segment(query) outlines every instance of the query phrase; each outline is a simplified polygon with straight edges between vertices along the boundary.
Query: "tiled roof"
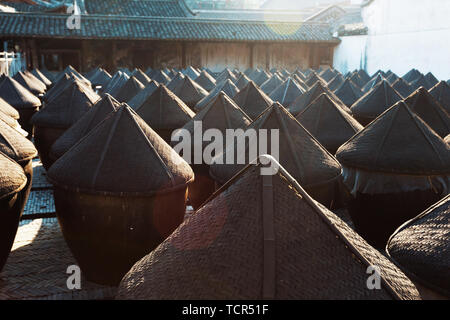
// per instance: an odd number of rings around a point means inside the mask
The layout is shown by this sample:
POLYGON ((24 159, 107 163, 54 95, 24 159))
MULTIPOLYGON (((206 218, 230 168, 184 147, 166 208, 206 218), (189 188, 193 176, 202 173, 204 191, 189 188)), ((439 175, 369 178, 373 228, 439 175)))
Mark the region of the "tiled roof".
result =
POLYGON ((310 11, 277 11, 255 10, 195 10, 196 18, 205 19, 218 19, 241 20, 271 21, 283 21, 285 22, 294 21, 296 22, 303 21, 310 16, 310 11))
POLYGON ((33 5, 31 5, 27 3, 22 2, 4 1, 2 4, 14 9, 18 12, 39 12, 46 11, 48 8, 45 6, 37 4, 33 5))
POLYGON ((0 4, 0 12, 15 12, 16 10, 12 7, 5 5, 1 3, 0 4))
POLYGON ((186 18, 170 18, 88 15, 81 15, 81 30, 71 30, 66 27, 67 15, 63 14, 21 13, 0 13, 0 36, 23 37, 42 37, 85 39, 117 39, 140 40, 175 40, 218 41, 246 41, 327 42, 338 43, 339 39, 332 37, 329 24, 313 23, 289 23, 275 22, 215 20, 186 18))
POLYGON ((366 35, 368 34, 368 29, 363 20, 361 10, 361 6, 357 5, 349 5, 345 7, 345 13, 335 20, 333 21, 329 21, 333 33, 337 32, 339 36, 366 35))
POLYGON ((193 14, 183 1, 178 1, 174 0, 170 1, 154 1, 143 0, 138 1, 134 0, 84 0, 86 9, 89 14, 115 15, 136 16, 182 17, 188 17, 193 15, 193 14))
POLYGON ((369 34, 368 33, 368 27, 363 23, 355 23, 351 24, 347 24, 339 26, 337 30, 338 34, 339 37, 344 36, 365 35, 369 34))
POLYGON ((347 12, 341 7, 336 5, 332 5, 323 9, 322 9, 316 13, 307 18, 307 21, 317 21, 326 22, 334 20, 342 16, 347 12))
MULTIPOLYGON (((81 11, 90 14, 114 15, 133 16, 188 17, 193 16, 193 12, 189 9, 183 0, 77 0, 77 4, 81 9, 81 11)), ((9 6, 15 8, 17 12, 43 12, 54 11, 60 8, 64 8, 73 4, 73 0, 45 1, 39 0, 33 5, 22 2, 16 2, 12 0, 7 0, 3 2, 9 6)))
POLYGON ((304 0, 300 1, 286 0, 266 0, 260 7, 261 9, 276 10, 302 10, 302 9, 320 5, 327 5, 342 2, 342 0, 304 0))

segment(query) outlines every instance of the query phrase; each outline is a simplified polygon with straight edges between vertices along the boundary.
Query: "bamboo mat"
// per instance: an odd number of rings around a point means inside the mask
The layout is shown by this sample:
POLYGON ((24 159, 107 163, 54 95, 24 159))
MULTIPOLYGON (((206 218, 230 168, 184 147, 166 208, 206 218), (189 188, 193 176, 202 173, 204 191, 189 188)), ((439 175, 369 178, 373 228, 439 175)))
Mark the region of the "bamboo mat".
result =
POLYGON ((74 299, 79 300, 114 299, 116 288, 98 285, 81 278, 81 290, 71 290, 67 288, 66 282, 70 274, 66 273, 68 266, 77 264, 64 240, 56 218, 48 219, 37 219, 30 221, 23 221, 20 226, 11 252, 6 264, 0 275, 0 299, 53 299, 57 300, 74 299))
MULTIPOLYGON (((90 300, 113 299, 117 288, 98 285, 88 281, 81 276, 81 289, 69 290, 66 283, 69 276, 66 272, 68 267, 77 264, 64 239, 57 220, 54 204, 52 187, 46 178, 46 174, 39 160, 33 160, 34 175, 31 193, 10 254, 6 264, 0 275, 0 300, 9 299, 22 300, 34 299, 53 300, 90 300)), ((351 221, 346 210, 341 209, 334 212, 352 227, 351 221)), ((192 207, 187 206, 185 220, 193 213, 192 207)))

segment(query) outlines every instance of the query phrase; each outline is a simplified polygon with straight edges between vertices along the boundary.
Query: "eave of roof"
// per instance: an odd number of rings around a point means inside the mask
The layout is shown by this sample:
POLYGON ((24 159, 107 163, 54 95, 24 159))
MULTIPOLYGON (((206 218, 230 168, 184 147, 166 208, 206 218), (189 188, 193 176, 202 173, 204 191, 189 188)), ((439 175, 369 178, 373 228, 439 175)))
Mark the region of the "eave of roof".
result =
POLYGON ((292 12, 286 11, 276 12, 272 12, 261 10, 252 10, 225 9, 221 10, 195 10, 196 15, 195 17, 199 19, 216 19, 239 20, 243 20, 250 21, 248 20, 259 21, 274 21, 295 22, 304 21, 309 15, 302 12, 292 12))
POLYGON ((39 13, 62 11, 66 12, 67 8, 73 5, 74 1, 76 2, 80 10, 84 14, 99 14, 122 15, 126 16, 133 12, 140 13, 135 15, 142 16, 176 16, 191 17, 196 15, 183 0, 96 0, 49 0, 51 1, 39 0, 31 1, 27 3, 14 0, 6 0, 3 2, 16 9, 16 12, 41 12, 39 13))
POLYGON ((312 15, 305 20, 306 21, 313 21, 317 18, 324 14, 325 14, 329 11, 334 10, 332 9, 340 11, 343 14, 347 13, 346 12, 344 9, 337 5, 331 5, 327 7, 312 15))
POLYGON ((364 7, 369 5, 373 2, 375 1, 373 0, 365 0, 361 3, 361 7, 364 7))
POLYGON ((185 1, 186 0, 179 0, 178 3, 182 9, 186 12, 187 16, 195 16, 196 14, 187 4, 185 1))
POLYGON ((125 16, 87 15, 81 15, 81 30, 70 30, 65 26, 69 15, 65 14, 31 13, 0 13, 0 36, 47 38, 94 39, 160 40, 230 41, 237 42, 247 41, 264 42, 301 42, 324 43, 339 43, 341 40, 332 36, 329 24, 319 23, 303 23, 281 22, 229 20, 201 19, 193 18, 125 16))
POLYGON ((368 27, 363 23, 355 23, 353 24, 346 24, 339 26, 338 30, 337 31, 339 37, 348 36, 367 35, 368 33, 368 27))

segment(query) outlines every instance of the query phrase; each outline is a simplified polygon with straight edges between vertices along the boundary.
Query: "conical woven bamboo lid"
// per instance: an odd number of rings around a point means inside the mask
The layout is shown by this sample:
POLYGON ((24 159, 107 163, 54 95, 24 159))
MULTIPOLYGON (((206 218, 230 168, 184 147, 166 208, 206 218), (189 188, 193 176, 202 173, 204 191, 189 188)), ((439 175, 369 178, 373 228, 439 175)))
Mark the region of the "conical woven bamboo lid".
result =
POLYGON ((227 79, 227 80, 220 82, 221 83, 218 82, 215 88, 205 97, 196 104, 195 109, 197 111, 199 111, 205 107, 214 100, 217 95, 222 91, 232 98, 239 92, 239 90, 234 84, 231 80, 227 79))
POLYGON ((450 232, 450 194, 449 195, 397 229, 391 237, 387 245, 387 252, 389 256, 408 276, 445 295, 450 298, 450 232))
POLYGON ((406 103, 400 101, 377 118, 357 134, 340 147, 336 154, 338 160, 342 165, 374 172, 416 175, 448 175, 450 171, 450 147, 420 118, 410 110, 406 103))
POLYGON ((408 82, 401 78, 398 78, 392 85, 393 89, 394 89, 399 93, 401 94, 403 98, 405 98, 409 96, 413 91, 411 87, 408 82))
POLYGON ((46 90, 46 85, 34 76, 29 76, 29 74, 24 74, 26 73, 20 71, 14 75, 15 76, 12 77, 33 94, 37 96, 40 94, 44 94, 46 90))
MULTIPOLYGON (((225 138, 226 129, 235 129, 247 127, 252 121, 246 113, 231 99, 222 91, 221 91, 214 100, 199 112, 188 122, 182 128, 188 130, 194 137, 194 125, 196 121, 201 121, 203 132, 209 129, 216 129, 221 131, 225 138)), ((203 142, 204 145, 208 143, 203 142)))
POLYGON ((357 72, 359 76, 359 77, 367 83, 369 80, 370 82, 370 77, 365 70, 361 69, 357 72))
POLYGON ((328 82, 336 76, 336 72, 330 68, 326 68, 322 73, 321 71, 320 76, 324 81, 328 82))
POLYGON ((190 218, 177 228, 175 232, 151 253, 136 263, 121 281, 117 298, 122 299, 418 299, 419 295, 414 286, 402 272, 352 230, 337 216, 313 200, 297 182, 281 167, 274 176, 261 176, 262 164, 258 163, 247 167, 213 195, 211 199, 190 218), (380 290, 370 290, 367 285, 367 267, 378 266, 381 278, 380 290))
POLYGON ((416 69, 412 68, 414 69, 412 69, 402 77, 405 81, 409 83, 417 79, 418 78, 422 75, 421 72, 416 69))
POLYGON ((150 83, 151 80, 141 69, 137 68, 133 71, 132 76, 133 76, 138 80, 145 86, 149 83, 150 83))
POLYGON ((39 69, 36 68, 31 71, 31 72, 33 75, 45 84, 48 89, 52 84, 52 81, 43 74, 39 69))
POLYGON ((113 115, 111 114, 118 110, 121 105, 118 101, 108 94, 106 94, 102 99, 97 101, 93 107, 91 108, 75 123, 60 136, 51 147, 51 154, 56 160, 60 157, 87 134, 96 126, 106 118, 113 115))
POLYGON ((184 125, 194 117, 195 113, 177 96, 163 85, 161 84, 139 107, 135 109, 136 113, 154 130, 167 129, 175 129, 183 127, 184 125))
POLYGON ((152 79, 148 85, 142 90, 137 94, 127 103, 131 108, 135 109, 137 108, 159 87, 159 83, 153 80, 152 79))
POLYGON ((54 73, 52 72, 51 72, 45 68, 44 68, 40 70, 44 76, 48 79, 53 83, 54 83, 56 78, 54 73))
POLYGON ((171 81, 167 83, 166 87, 170 90, 172 91, 179 85, 180 85, 185 77, 185 75, 180 72, 178 72, 172 79, 171 81))
POLYGON ((400 78, 394 73, 393 73, 389 75, 386 79, 389 83, 391 85, 400 78))
POLYGON ((349 78, 355 85, 356 83, 357 87, 362 88, 366 86, 367 84, 367 82, 366 82, 361 78, 357 72, 356 72, 349 78))
MULTIPOLYGON (((222 71, 216 79, 216 82, 219 83, 228 79, 235 83, 237 80, 236 76, 227 68, 226 69, 222 71)), ((249 78, 253 80, 250 76, 249 78)))
POLYGON ((126 102, 130 100, 136 96, 139 93, 144 90, 145 86, 135 77, 131 76, 125 84, 124 84, 116 95, 116 99, 120 102, 126 102))
POLYGON ((353 116, 357 119, 365 119, 361 122, 365 125, 369 122, 374 119, 403 98, 394 90, 385 79, 384 79, 377 84, 377 85, 364 95, 352 105, 351 110, 353 116))
POLYGON ((270 79, 271 75, 270 74, 263 70, 255 79, 254 82, 257 86, 261 86, 263 83, 269 79, 270 79))
POLYGON ((16 120, 18 120, 20 117, 19 112, 12 106, 8 103, 2 98, 0 98, 0 111, 6 115, 16 120))
POLYGON ((137 195, 151 195, 157 192, 168 192, 185 186, 194 179, 192 168, 129 107, 123 107, 102 122, 53 164, 49 171, 48 176, 52 183, 61 188, 91 193, 111 194, 116 196, 137 195))
MULTIPOLYGON (((32 142, 16 130, 6 123, 0 120, 0 152, 1 152, 9 157, 13 160, 17 162, 27 161, 33 159, 37 155, 37 151, 32 142)), ((0 169, 3 170, 3 168, 0 169)))
POLYGON ((69 65, 61 72, 56 76, 53 82, 55 83, 59 81, 63 76, 65 74, 70 74, 72 75, 82 82, 89 86, 91 85, 90 81, 87 79, 82 75, 74 68, 70 65, 69 65))
POLYGON ((169 83, 171 79, 170 78, 166 73, 161 70, 157 70, 152 74, 151 79, 159 83, 166 84, 168 84, 169 83))
POLYGON ((27 178, 21 166, 7 156, 0 152, 0 200, 19 192, 24 188, 27 182, 27 178))
POLYGON ((185 76, 189 76, 192 80, 196 80, 200 75, 200 73, 195 69, 191 66, 190 66, 184 70, 183 73, 185 76))
POLYGON ((243 73, 242 73, 237 80, 235 84, 238 89, 240 90, 246 86, 251 80, 243 73))
MULTIPOLYGON (((337 178, 341 173, 341 167, 339 163, 288 111, 278 103, 275 103, 270 107, 245 129, 255 129, 257 134, 263 129, 267 129, 267 148, 263 153, 269 153, 272 149, 272 134, 271 129, 278 129, 279 137, 278 141, 274 141, 279 144, 279 161, 303 186, 318 185, 337 178)), ((239 164, 237 157, 242 155, 238 153, 238 143, 227 146, 223 155, 219 155, 223 160, 223 164, 215 164, 211 165, 210 173, 213 178, 220 183, 224 183, 243 168, 245 164, 239 164), (233 164, 226 160, 226 154, 232 151, 234 155, 233 164)), ((253 140, 247 142, 244 149, 245 163, 255 160, 249 159, 251 150, 248 146, 260 145, 253 140)), ((258 155, 261 151, 258 146, 258 155)))
POLYGON ((329 90, 333 91, 333 92, 341 86, 345 80, 343 76, 340 74, 338 74, 329 82, 327 86, 328 86, 329 90))
POLYGON ((447 112, 449 115, 450 113, 450 87, 445 81, 441 81, 433 87, 429 92, 441 105, 447 112))
POLYGON ((361 91, 351 80, 347 79, 346 79, 340 87, 335 91, 335 95, 349 108, 362 96, 362 92, 361 91))
POLYGON ((410 109, 414 112, 423 120, 435 131, 443 138, 450 133, 450 116, 440 104, 433 97, 425 88, 421 87, 403 101, 410 107, 410 109))
POLYGON ((333 99, 329 97, 327 93, 323 93, 318 97, 301 112, 296 118, 329 152, 334 154, 340 146, 357 133, 363 129, 362 125, 358 123, 355 119, 344 110, 333 99))
POLYGON ((379 72, 375 77, 368 82, 362 89, 362 92, 365 93, 369 92, 371 90, 379 83, 385 79, 379 72))
POLYGON ((1 111, 0 112, 0 120, 2 121, 12 128, 16 128, 18 125, 18 121, 7 115, 1 111))
POLYGON ((283 81, 278 74, 274 74, 273 76, 261 85, 260 89, 265 93, 268 95, 270 95, 277 87, 283 83, 283 81))
POLYGON ((273 101, 251 80, 244 88, 237 93, 233 99, 236 103, 251 119, 255 119, 266 109, 273 104, 273 101))
POLYGON ((308 87, 312 87, 313 86, 318 82, 323 83, 321 84, 326 85, 326 81, 319 76, 316 72, 314 72, 310 74, 305 83, 308 87))
POLYGON ((342 109, 349 113, 351 113, 349 109, 336 95, 320 82, 316 82, 309 90, 300 96, 292 103, 288 109, 294 116, 298 115, 300 113, 321 94, 325 93, 337 103, 335 104, 339 104, 342 109))
POLYGON ((287 108, 296 99, 305 92, 299 85, 296 81, 291 78, 289 78, 276 88, 270 95, 270 98, 274 101, 278 102, 287 108))
POLYGON ((183 80, 173 91, 182 101, 190 107, 193 108, 198 102, 209 94, 206 90, 196 83, 187 75, 183 80))
POLYGON ((100 98, 92 89, 88 88, 78 80, 74 79, 71 83, 48 103, 45 107, 31 117, 31 124, 47 127, 60 128, 68 128, 81 118, 100 98))
POLYGON ((46 92, 44 96, 46 103, 50 102, 56 97, 64 90, 74 82, 76 82, 85 87, 87 91, 92 91, 92 87, 85 82, 81 80, 73 74, 69 73, 65 73, 60 77, 58 82, 54 82, 54 84, 50 90, 46 92))
POLYGON ((216 80, 208 73, 204 70, 200 73, 200 74, 195 80, 196 83, 209 92, 210 91, 214 89, 216 85, 216 80))
POLYGON ((419 77, 410 83, 410 85, 413 91, 419 89, 420 87, 424 87, 427 90, 431 89, 434 86, 428 82, 424 75, 420 75, 419 77))
POLYGON ((90 78, 89 79, 93 85, 101 85, 103 88, 106 87, 109 82, 110 80, 111 82, 112 77, 107 71, 101 68, 97 68, 90 78))
POLYGON ((22 109, 35 108, 41 106, 41 101, 29 91, 15 80, 9 77, 5 77, 0 83, 0 97, 5 101, 18 110, 22 109))
POLYGON ((129 80, 130 77, 126 74, 121 71, 119 71, 115 73, 113 77, 103 91, 113 96, 117 95, 117 94, 125 83, 129 80))
POLYGON ((434 85, 438 84, 439 80, 430 72, 428 72, 425 76, 425 78, 431 86, 436 86, 434 85))

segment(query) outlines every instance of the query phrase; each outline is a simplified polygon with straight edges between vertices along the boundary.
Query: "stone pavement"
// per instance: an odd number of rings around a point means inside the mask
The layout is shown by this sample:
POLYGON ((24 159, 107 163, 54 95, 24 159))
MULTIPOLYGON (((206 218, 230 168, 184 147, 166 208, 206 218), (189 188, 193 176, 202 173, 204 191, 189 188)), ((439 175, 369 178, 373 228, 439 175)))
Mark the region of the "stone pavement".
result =
POLYGON ((25 207, 23 214, 22 219, 31 219, 43 217, 56 217, 55 208, 53 196, 52 186, 46 178, 46 172, 42 165, 41 161, 38 159, 33 159, 33 179, 32 186, 28 201, 25 207))

